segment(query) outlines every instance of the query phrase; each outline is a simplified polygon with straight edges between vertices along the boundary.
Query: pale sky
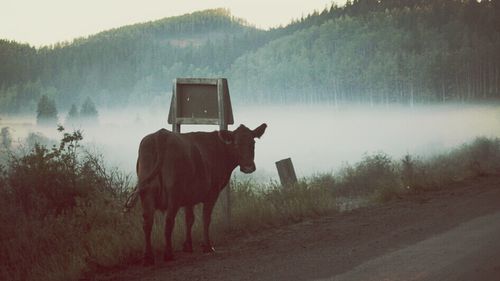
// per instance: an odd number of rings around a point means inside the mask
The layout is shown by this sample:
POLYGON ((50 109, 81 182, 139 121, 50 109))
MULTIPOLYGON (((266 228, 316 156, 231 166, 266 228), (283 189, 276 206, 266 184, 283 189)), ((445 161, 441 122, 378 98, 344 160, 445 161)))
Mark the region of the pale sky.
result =
POLYGON ((46 45, 62 41, 70 41, 75 38, 94 34, 112 28, 174 16, 211 8, 228 8, 234 16, 246 19, 249 23, 261 28, 275 27, 289 23, 293 19, 297 19, 316 10, 320 11, 334 3, 340 6, 345 4, 346 0, 204 0, 67 0, 0 0, 0 39, 8 39, 37 46, 46 45))

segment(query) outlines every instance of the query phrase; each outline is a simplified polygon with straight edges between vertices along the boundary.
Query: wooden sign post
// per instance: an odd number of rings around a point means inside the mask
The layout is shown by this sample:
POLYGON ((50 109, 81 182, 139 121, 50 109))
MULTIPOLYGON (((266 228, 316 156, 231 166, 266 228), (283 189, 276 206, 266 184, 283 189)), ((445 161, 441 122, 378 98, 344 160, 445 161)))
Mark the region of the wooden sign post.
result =
MULTIPOLYGON (((223 78, 178 78, 173 81, 172 97, 168 119, 168 123, 172 125, 172 132, 181 133, 181 124, 194 124, 219 125, 219 130, 227 130, 229 125, 234 124, 233 116, 228 86, 227 79, 223 78)), ((230 183, 224 189, 221 194, 225 216, 225 223, 227 228, 230 229, 230 183)))
POLYGON ((284 187, 288 187, 293 185, 297 183, 297 179, 294 168, 292 163, 291 158, 286 158, 275 163, 277 168, 280 179, 281 185, 284 187))

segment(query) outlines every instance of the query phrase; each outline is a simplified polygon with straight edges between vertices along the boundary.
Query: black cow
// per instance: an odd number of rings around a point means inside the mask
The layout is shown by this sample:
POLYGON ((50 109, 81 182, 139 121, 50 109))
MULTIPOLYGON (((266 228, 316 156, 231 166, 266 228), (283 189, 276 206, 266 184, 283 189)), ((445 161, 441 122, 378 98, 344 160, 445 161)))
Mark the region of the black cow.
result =
POLYGON ((183 251, 192 252, 192 245, 191 230, 194 220, 193 208, 195 204, 203 203, 203 217, 204 237, 203 252, 214 252, 209 236, 209 228, 212 210, 220 192, 228 183, 232 172, 238 165, 243 173, 251 173, 255 171, 254 154, 254 138, 259 138, 264 134, 267 124, 262 124, 253 131, 241 124, 235 131, 194 132, 182 134, 170 132, 164 129, 158 131, 143 138, 140 144, 137 165, 138 184, 136 190, 140 195, 143 211, 143 228, 145 235, 145 264, 152 264, 154 260, 151 245, 151 233, 155 210, 166 211, 165 232, 166 247, 164 257, 166 261, 173 259, 171 236, 176 215, 180 207, 185 208, 186 239, 183 245, 183 251))

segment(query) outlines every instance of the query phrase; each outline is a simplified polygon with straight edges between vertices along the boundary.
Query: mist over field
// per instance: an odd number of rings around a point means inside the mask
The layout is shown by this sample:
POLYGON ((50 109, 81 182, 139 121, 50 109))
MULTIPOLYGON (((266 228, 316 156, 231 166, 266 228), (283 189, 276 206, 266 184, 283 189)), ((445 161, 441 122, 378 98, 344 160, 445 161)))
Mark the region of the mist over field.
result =
MULTIPOLYGON (((284 158, 291 157, 299 177, 325 172, 335 172, 345 163, 352 164, 361 160, 365 154, 383 152, 395 159, 399 159, 407 153, 424 157, 431 156, 461 145, 479 136, 492 137, 500 137, 500 105, 439 105, 410 107, 406 106, 346 106, 338 108, 320 105, 268 106, 255 106, 233 105, 235 124, 230 126, 230 130, 236 129, 239 124, 244 124, 252 129, 264 122, 268 124, 268 129, 262 138, 257 140, 255 161, 258 168, 253 178, 263 181, 277 178, 275 162, 284 158)), ((82 129, 84 136, 85 149, 102 153, 109 166, 114 166, 135 176, 135 167, 138 147, 142 137, 161 128, 171 129, 171 125, 167 124, 168 108, 154 107, 156 108, 129 108, 122 110, 100 111, 98 126, 66 126, 67 130, 82 129)), ((39 132, 48 137, 57 140, 59 136, 55 128, 36 127, 34 118, 18 118, 14 119, 4 118, 0 122, 1 127, 10 126, 15 139, 25 138, 29 132, 39 132)), ((218 126, 184 125, 181 132, 217 130, 218 126)), ((241 176, 237 168, 234 175, 241 176)))

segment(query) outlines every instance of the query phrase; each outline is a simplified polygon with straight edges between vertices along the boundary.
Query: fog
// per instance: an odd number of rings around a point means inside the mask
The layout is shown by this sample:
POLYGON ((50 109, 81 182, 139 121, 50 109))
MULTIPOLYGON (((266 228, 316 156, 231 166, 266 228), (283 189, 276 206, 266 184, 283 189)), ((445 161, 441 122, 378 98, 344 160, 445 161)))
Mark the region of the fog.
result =
MULTIPOLYGON (((418 106, 413 108, 402 106, 381 106, 377 107, 349 106, 338 108, 327 106, 254 106, 233 105, 233 111, 235 123, 228 128, 232 130, 243 124, 252 129, 263 123, 267 123, 268 127, 262 138, 257 140, 255 158, 257 167, 256 178, 262 180, 277 179, 277 174, 274 162, 291 156, 298 177, 325 172, 335 172, 345 163, 354 163, 362 159, 365 154, 384 152, 396 160, 408 153, 425 157, 449 150, 480 136, 493 137, 500 137, 500 106, 475 105, 418 106)), ((134 174, 138 147, 142 137, 161 128, 171 129, 171 125, 167 124, 168 106, 164 109, 132 108, 99 112, 100 126, 92 128, 83 128, 85 146, 90 150, 102 153, 108 165, 115 166, 128 173, 134 174)), ((57 132, 53 129, 47 130, 33 126, 34 120, 28 119, 11 123, 15 136, 21 138, 31 131, 41 131, 52 138, 57 138, 57 132)), ((195 131, 212 131, 219 128, 215 126, 192 126, 182 126, 182 132, 195 131)), ((0 126, 9 126, 5 117, 0 126)))

